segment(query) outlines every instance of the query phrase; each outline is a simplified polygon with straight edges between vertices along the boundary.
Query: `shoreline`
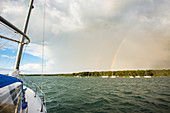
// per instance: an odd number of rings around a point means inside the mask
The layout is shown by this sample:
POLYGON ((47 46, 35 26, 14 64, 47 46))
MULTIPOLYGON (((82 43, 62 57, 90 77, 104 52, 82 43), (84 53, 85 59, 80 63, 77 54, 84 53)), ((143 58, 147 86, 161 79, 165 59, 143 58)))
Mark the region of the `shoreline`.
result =
MULTIPOLYGON (((47 75, 43 75, 43 77, 71 77, 84 78, 94 78, 92 77, 101 78, 133 78, 128 76, 122 76, 110 77, 106 77, 98 76, 100 77, 92 76, 89 77, 87 76, 88 77, 84 76, 86 77, 82 76, 84 77, 78 76, 79 77, 75 76, 61 76, 47 75)), ((42 75, 19 75, 22 76, 28 76, 31 77, 29 76, 33 77, 37 77, 42 75)), ((148 77, 148 78, 162 77, 170 77, 170 75, 168 76, 152 76, 148 77)), ((135 78, 147 78, 147 77, 143 76, 139 77, 132 77, 135 78)))
POLYGON ((42 74, 44 75, 40 74, 19 74, 22 76, 49 76, 67 77, 95 77, 110 78, 108 77, 113 78, 120 77, 139 78, 143 78, 158 77, 170 77, 170 69, 165 70, 165 69, 161 70, 133 70, 117 71, 103 71, 87 72, 82 72, 67 74, 42 74))

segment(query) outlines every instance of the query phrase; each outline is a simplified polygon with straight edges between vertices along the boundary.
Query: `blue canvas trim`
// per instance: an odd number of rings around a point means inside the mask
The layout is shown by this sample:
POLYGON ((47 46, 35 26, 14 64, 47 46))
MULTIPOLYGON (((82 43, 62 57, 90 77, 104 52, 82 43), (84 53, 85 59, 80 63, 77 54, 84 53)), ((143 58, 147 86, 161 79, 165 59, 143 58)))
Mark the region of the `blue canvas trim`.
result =
POLYGON ((24 89, 22 90, 25 91, 28 89, 26 88, 24 89))
POLYGON ((11 84, 17 82, 19 82, 24 83, 22 81, 14 77, 0 74, 0 88, 4 87, 11 84))
POLYGON ((27 109, 28 104, 29 103, 26 102, 22 103, 22 109, 23 111, 26 107, 27 109))

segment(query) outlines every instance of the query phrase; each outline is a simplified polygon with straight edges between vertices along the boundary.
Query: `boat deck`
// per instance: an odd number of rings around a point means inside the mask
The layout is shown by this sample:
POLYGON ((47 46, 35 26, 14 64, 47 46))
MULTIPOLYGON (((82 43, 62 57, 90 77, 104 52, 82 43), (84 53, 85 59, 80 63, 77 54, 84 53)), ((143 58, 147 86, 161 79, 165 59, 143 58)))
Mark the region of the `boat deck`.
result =
MULTIPOLYGON (((37 94, 35 98, 35 92, 29 88, 27 86, 27 89, 25 93, 26 100, 28 103, 28 113, 47 113, 46 109, 43 105, 43 112, 41 112, 41 102, 42 102, 39 96, 37 94)), ((26 111, 25 109, 23 113, 26 113, 26 111)))

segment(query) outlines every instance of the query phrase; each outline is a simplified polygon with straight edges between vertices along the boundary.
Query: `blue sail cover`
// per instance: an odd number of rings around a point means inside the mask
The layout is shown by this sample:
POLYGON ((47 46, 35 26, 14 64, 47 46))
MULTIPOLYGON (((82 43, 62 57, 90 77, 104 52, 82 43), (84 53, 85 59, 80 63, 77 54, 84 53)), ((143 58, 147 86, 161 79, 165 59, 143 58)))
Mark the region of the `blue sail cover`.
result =
POLYGON ((20 80, 14 77, 0 74, 0 113, 2 112, 5 113, 11 112, 9 113, 16 112, 21 111, 21 106, 22 94, 23 82, 20 80))
POLYGON ((9 76, 0 74, 0 88, 4 87, 5 86, 9 85, 16 82, 21 82, 22 84, 22 81, 14 77, 9 76))

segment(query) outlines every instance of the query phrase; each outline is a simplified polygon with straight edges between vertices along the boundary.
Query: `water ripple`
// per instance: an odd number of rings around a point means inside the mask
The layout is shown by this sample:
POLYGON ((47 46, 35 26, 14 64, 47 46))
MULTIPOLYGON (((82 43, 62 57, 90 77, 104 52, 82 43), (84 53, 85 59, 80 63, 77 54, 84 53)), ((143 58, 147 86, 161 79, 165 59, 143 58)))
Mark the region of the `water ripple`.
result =
MULTIPOLYGON (((170 109, 170 77, 165 78, 139 79, 120 78, 112 79, 106 78, 108 79, 96 78, 85 78, 63 77, 45 77, 44 82, 45 84, 43 88, 46 95, 47 109, 48 113, 142 113, 169 113, 170 109)), ((40 82, 39 77, 29 77, 29 79, 35 81, 40 82)))

